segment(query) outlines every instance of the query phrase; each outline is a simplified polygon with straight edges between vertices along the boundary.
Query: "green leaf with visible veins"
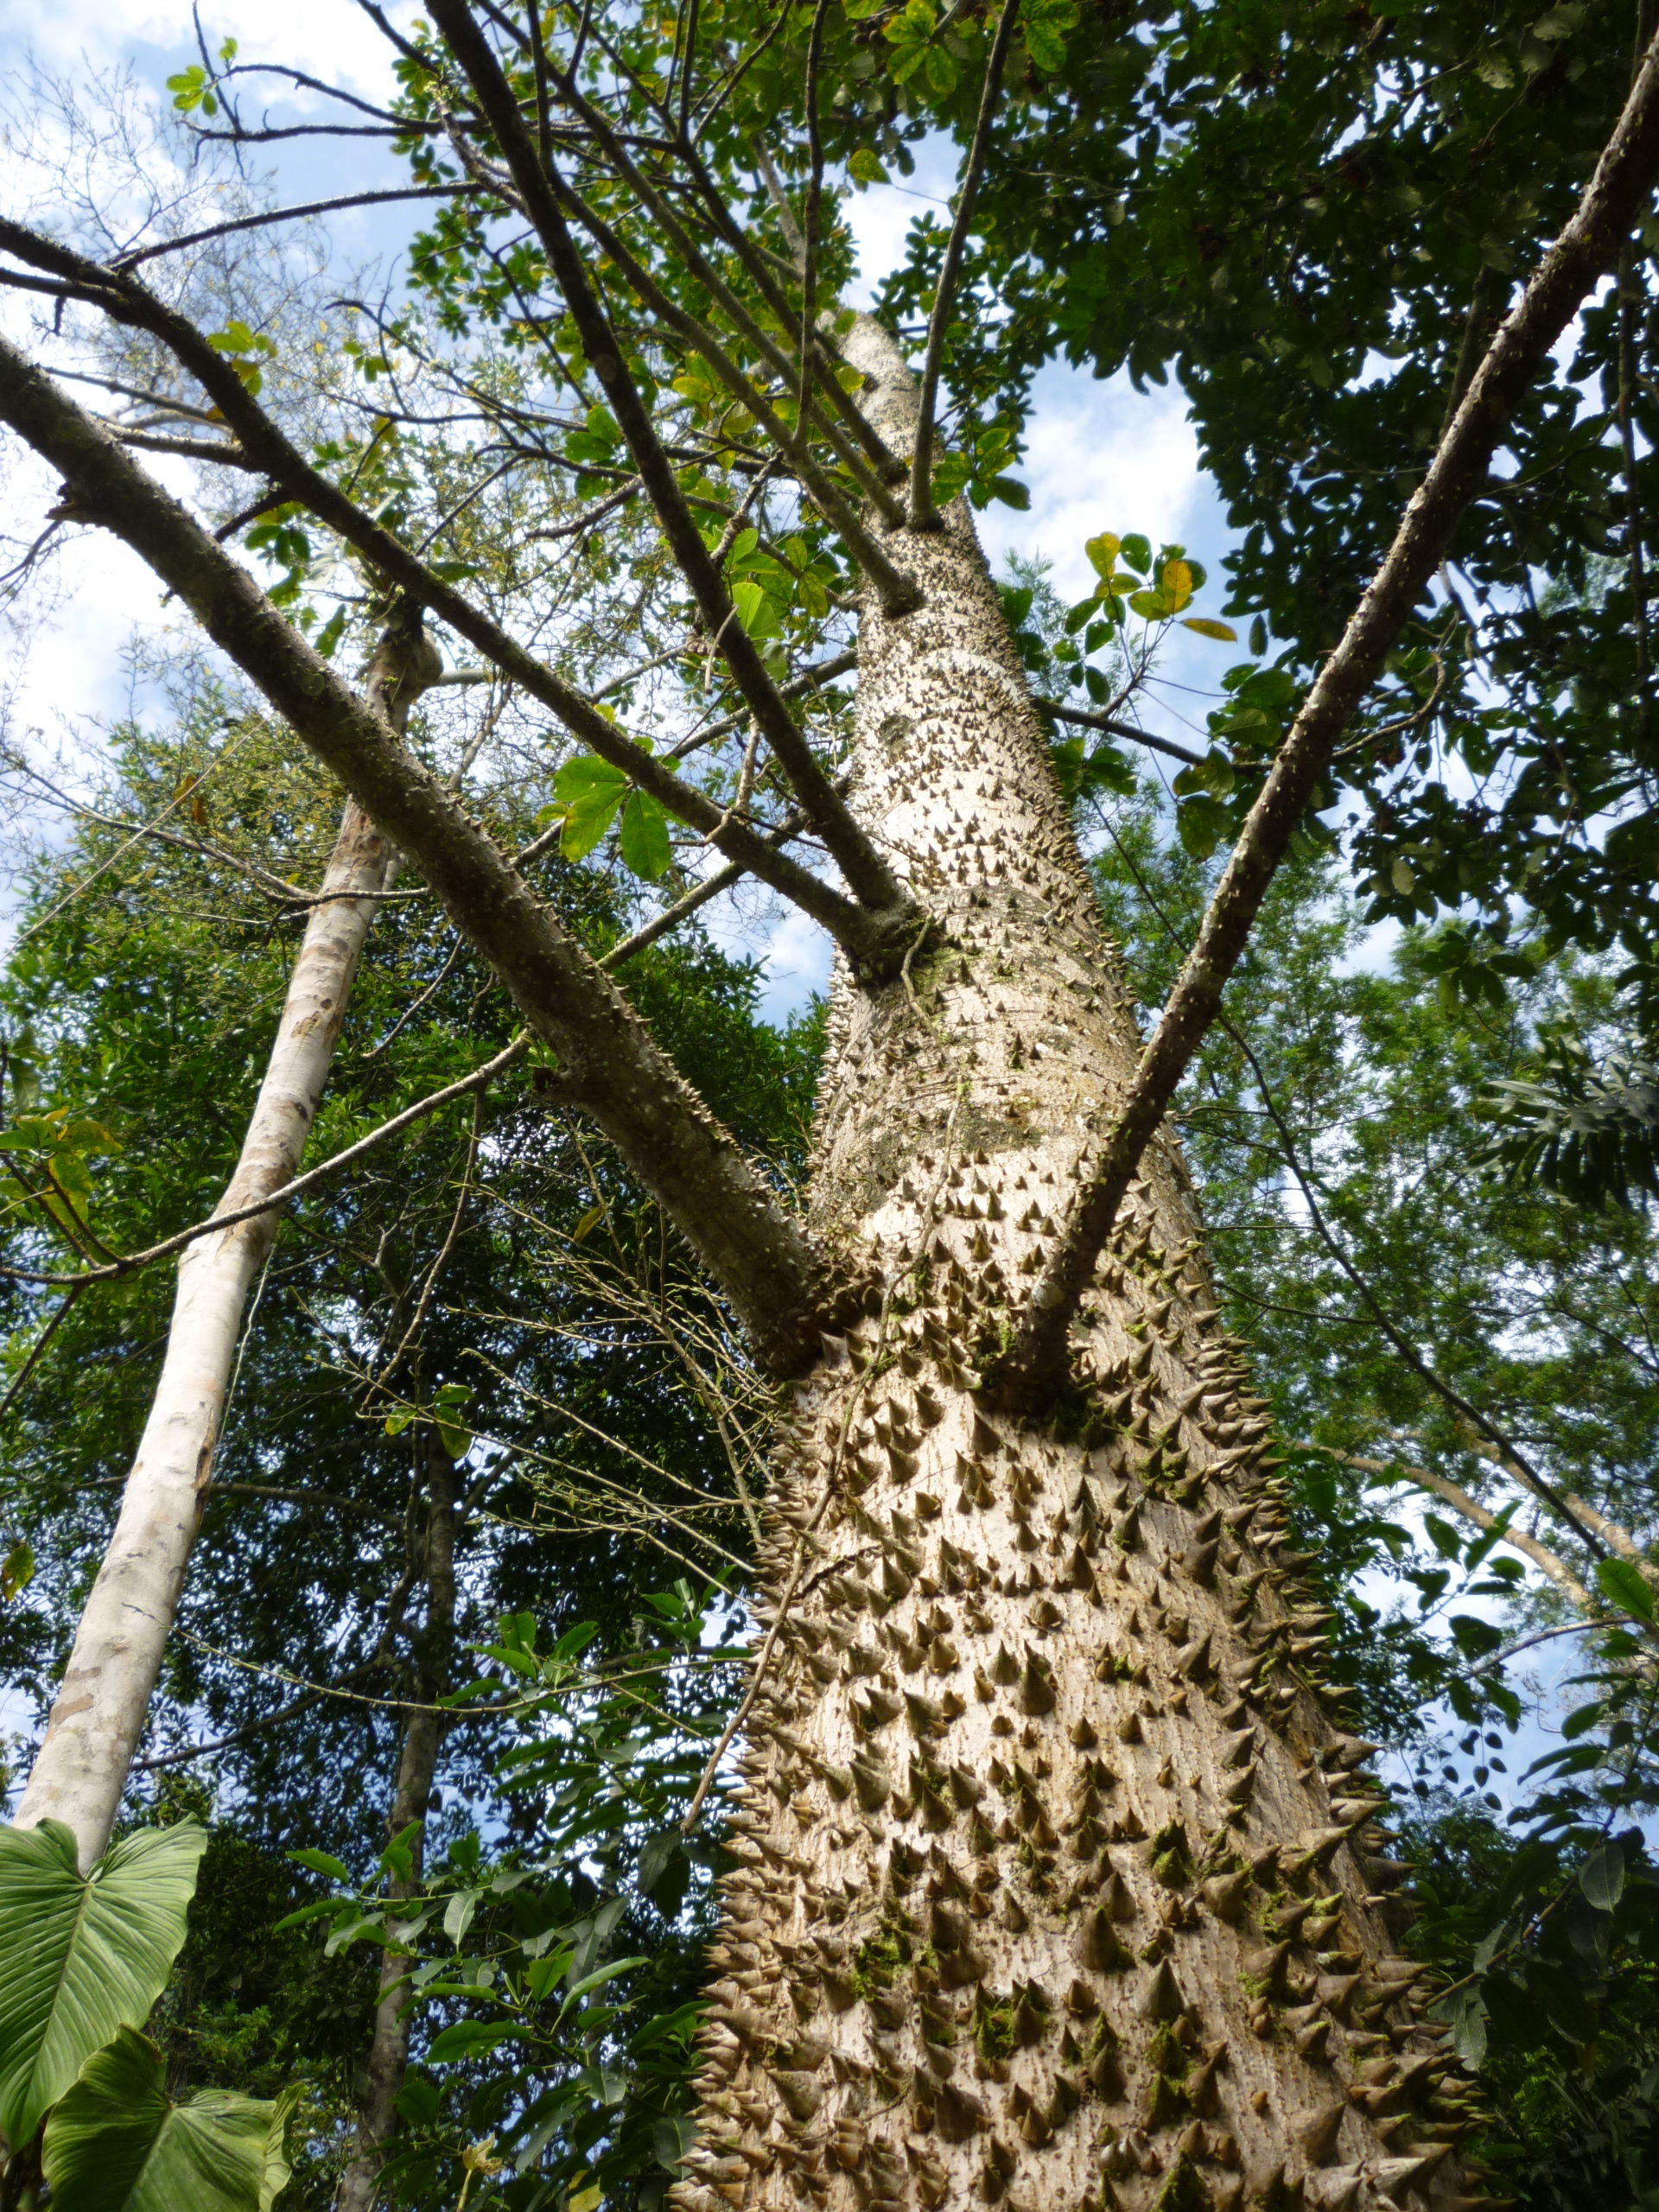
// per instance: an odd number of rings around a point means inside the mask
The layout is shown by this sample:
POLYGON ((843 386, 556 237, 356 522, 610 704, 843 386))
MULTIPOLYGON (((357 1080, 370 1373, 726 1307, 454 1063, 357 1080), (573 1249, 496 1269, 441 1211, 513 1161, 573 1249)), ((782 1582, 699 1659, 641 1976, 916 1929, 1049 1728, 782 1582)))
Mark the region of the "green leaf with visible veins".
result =
POLYGON ((623 811, 620 836, 620 849, 623 862, 634 874, 653 882, 667 872, 672 856, 666 817, 659 804, 645 793, 636 791, 631 795, 623 811))
POLYGON ((289 2177, 282 2141, 296 2090, 274 2101, 256 2101, 234 2091, 203 2090, 176 2104, 166 2095, 161 2051, 134 2030, 124 2026, 112 2044, 92 2056, 48 2120, 41 2155, 54 2212, 266 2212, 289 2177))
POLYGON ((14 2146, 29 2143, 43 2113, 67 2090, 88 2059, 122 2027, 143 2024, 162 1987, 183 1938, 207 1832, 194 1822, 137 1832, 115 1844, 85 1878, 79 1872, 74 1836, 66 1824, 47 1820, 35 1828, 0 1827, 0 2131, 14 2146))

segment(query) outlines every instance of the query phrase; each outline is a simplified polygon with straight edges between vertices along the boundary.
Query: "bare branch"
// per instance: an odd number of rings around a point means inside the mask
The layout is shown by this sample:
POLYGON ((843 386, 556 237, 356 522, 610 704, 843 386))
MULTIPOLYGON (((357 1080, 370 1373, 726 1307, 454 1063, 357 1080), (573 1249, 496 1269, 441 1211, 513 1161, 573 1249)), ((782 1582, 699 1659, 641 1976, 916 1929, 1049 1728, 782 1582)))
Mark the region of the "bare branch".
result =
POLYGON ((944 339, 952 311, 957 284, 988 153, 991 132, 1006 58, 1018 11, 1018 0, 1004 0, 992 41, 975 131, 964 171, 957 207, 938 279, 919 385, 919 413, 912 447, 909 519, 912 529, 925 530, 939 526, 931 489, 932 436, 944 339))
POLYGON ((988 1379, 992 1398, 1010 1408, 1029 1409, 1048 1402, 1066 1373, 1071 1324, 1139 1163, 1211 1022, 1274 874, 1319 785, 1336 743, 1441 562, 1468 504, 1480 488, 1511 414, 1554 344, 1596 283, 1611 268, 1659 174, 1659 38, 1654 41, 1580 203, 1493 339, 1398 529, 1393 544, 1304 703, 1258 795, 1127 1095, 1021 1319, 1014 1342, 988 1379))

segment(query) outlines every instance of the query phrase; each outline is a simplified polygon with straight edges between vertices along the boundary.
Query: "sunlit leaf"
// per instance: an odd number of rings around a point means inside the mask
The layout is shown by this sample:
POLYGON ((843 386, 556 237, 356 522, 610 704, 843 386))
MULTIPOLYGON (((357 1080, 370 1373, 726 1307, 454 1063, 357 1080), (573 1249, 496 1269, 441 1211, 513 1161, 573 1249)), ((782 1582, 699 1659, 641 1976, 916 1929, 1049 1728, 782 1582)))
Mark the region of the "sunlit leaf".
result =
POLYGON ((182 1942, 207 1833, 195 1822, 136 1831, 115 1843, 86 1878, 79 1872, 74 1836, 63 1823, 49 1819, 31 1828, 0 1827, 0 2131, 13 2145, 29 2143, 42 2113, 62 2096, 87 2059, 123 2026, 137 2027, 146 2020, 182 1942))

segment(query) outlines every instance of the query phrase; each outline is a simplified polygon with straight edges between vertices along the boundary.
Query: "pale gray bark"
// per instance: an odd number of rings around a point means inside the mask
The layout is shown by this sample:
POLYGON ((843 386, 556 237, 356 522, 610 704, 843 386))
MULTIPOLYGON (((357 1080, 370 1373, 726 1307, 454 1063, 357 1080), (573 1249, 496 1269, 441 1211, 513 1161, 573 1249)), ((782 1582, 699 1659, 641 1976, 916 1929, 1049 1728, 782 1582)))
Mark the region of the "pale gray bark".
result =
MULTIPOLYGON (((79 1623, 70 1658, 15 1818, 22 1827, 55 1818, 74 1831, 83 1869, 106 1847, 157 1679, 200 1522, 250 1292, 274 1243, 280 1215, 273 1209, 202 1237, 183 1251, 161 1375, 105 1557, 79 1623)), ((316 1115, 362 949, 393 865, 391 850, 356 803, 347 803, 319 898, 306 925, 261 1088, 219 1211, 234 1211, 275 1192, 295 1176, 316 1115)), ((388 632, 370 675, 371 696, 397 725, 437 664, 435 651, 416 629, 410 641, 400 626, 388 632)))
MULTIPOLYGON (((768 1508, 763 1637, 700 2077, 702 2134, 672 2197, 683 2212, 893 2212, 1001 2204, 1009 2212, 1316 2212, 1474 2202, 1454 2153, 1470 2100, 1413 2010, 1414 1969, 1390 1942, 1387 1894, 1402 1875, 1374 1821, 1382 1802, 1321 1680, 1322 1624, 1287 1536, 1265 1408, 1217 1325, 1189 1184, 1171 1132, 1157 1134, 1090 1286, 1076 1343, 1087 1385, 1040 1427, 988 1415, 973 1387, 1055 1238, 1089 1139, 1135 1076, 1141 1043, 997 600, 961 503, 908 550, 925 603, 905 619, 863 616, 855 800, 945 938, 893 985, 836 990, 812 1200, 819 1228, 862 1262, 882 1294, 798 1390, 768 1508)), ((914 418, 912 382, 891 340, 866 321, 847 352, 877 382, 873 419, 900 450, 914 418)))

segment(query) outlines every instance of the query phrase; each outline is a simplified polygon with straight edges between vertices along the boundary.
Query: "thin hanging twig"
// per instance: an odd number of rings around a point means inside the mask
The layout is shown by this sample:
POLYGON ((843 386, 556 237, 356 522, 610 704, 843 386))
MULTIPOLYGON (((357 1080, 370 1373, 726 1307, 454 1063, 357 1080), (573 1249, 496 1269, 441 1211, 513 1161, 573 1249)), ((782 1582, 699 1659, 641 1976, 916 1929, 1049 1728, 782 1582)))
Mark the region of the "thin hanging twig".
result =
POLYGON ((914 530, 931 530, 939 525, 931 488, 931 450, 943 352, 962 263, 989 149, 990 137, 1004 66, 1017 15, 1017 0, 1003 0, 990 50, 977 118, 963 180, 956 215, 941 266, 931 316, 919 389, 919 410, 912 450, 908 525, 914 530))

